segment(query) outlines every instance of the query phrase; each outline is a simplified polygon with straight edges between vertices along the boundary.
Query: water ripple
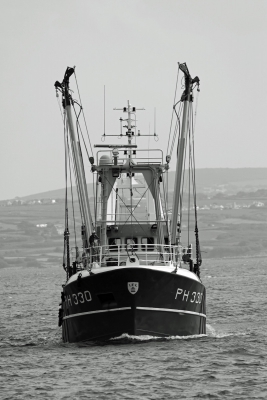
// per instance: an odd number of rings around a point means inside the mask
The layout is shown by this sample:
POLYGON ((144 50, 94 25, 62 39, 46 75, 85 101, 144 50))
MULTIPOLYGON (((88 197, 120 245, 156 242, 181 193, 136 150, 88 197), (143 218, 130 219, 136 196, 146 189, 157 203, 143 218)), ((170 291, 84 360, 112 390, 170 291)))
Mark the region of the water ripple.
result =
POLYGON ((209 260, 206 264, 203 280, 207 288, 207 334, 187 337, 174 336, 167 338, 160 338, 146 335, 137 337, 125 334, 106 342, 62 343, 60 330, 57 326, 57 312, 63 275, 61 270, 49 267, 45 269, 21 268, 1 269, 0 300, 2 304, 0 322, 0 360, 1 400, 26 399, 43 399, 70 400, 95 399, 99 400, 136 399, 149 400, 176 399, 267 399, 266 377, 267 373, 267 365, 263 349, 266 349, 266 324, 263 316, 267 314, 267 303, 264 295, 267 282, 265 271, 265 259, 257 261, 241 275, 235 260, 209 260))

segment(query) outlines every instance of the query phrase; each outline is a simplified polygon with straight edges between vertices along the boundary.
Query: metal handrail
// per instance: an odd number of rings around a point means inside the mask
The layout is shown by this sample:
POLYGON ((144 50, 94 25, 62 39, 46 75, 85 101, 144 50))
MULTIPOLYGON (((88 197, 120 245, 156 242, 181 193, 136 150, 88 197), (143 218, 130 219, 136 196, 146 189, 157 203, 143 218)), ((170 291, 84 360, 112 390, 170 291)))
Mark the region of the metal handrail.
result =
MULTIPOLYGON (((155 220, 141 220, 139 218, 137 223, 136 221, 131 224, 132 226, 133 224, 146 223, 148 225, 152 225, 156 223, 165 223, 169 221, 167 219, 155 220)), ((110 223, 114 224, 115 221, 113 220, 106 220, 98 219, 97 222, 103 222, 110 223)), ((121 224, 125 224, 125 221, 116 221, 116 226, 117 225, 121 224)), ((129 213, 121 214, 119 215, 126 215, 126 216, 130 215, 130 211, 129 213)), ((111 215, 110 213, 109 215, 111 215)))
POLYGON ((140 264, 150 265, 163 264, 167 266, 173 265, 177 266, 181 259, 183 246, 179 245, 151 244, 139 244, 133 243, 131 249, 127 251, 127 244, 93 246, 87 249, 89 256, 91 266, 96 262, 100 267, 107 266, 108 263, 113 266, 121 266, 125 265, 130 253, 139 259, 140 264), (138 247, 141 246, 141 249, 138 247))
MULTIPOLYGON (((135 161, 140 159, 153 160, 161 160, 161 164, 163 164, 163 153, 162 149, 138 149, 135 151, 142 152, 149 152, 150 156, 149 158, 139 157, 133 157, 132 160, 135 161), (161 154, 161 156, 153 157, 153 153, 155 152, 160 152, 161 154)), ((109 153, 112 159, 112 148, 111 150, 105 149, 106 150, 101 150, 97 151, 97 164, 99 167, 99 153, 109 153)), ((128 158, 123 157, 119 157, 117 162, 121 161, 126 162, 124 161, 128 158)), ((117 148, 120 151, 125 150, 122 148, 117 148)), ((106 164, 109 166, 115 165, 112 163, 110 164, 106 164)), ((116 148, 116 144, 115 146, 114 144, 114 148, 116 148)), ((123 166, 123 164, 120 164, 120 166, 123 166)))

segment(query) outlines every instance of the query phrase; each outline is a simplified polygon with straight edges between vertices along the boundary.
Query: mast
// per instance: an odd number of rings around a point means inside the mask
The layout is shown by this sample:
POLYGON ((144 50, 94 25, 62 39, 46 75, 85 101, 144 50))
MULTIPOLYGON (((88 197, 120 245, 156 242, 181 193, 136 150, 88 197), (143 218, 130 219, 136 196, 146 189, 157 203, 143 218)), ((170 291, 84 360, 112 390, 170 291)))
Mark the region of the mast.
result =
POLYGON ((84 169, 81 151, 80 143, 76 135, 73 122, 71 109, 72 99, 69 93, 69 80, 70 76, 74 73, 74 69, 68 67, 65 73, 64 79, 62 85, 63 93, 64 97, 63 105, 66 112, 72 150, 73 158, 75 167, 76 175, 75 173, 76 180, 77 190, 80 197, 82 213, 83 215, 85 227, 85 236, 87 241, 87 245, 89 245, 89 239, 94 229, 93 220, 91 214, 88 195, 84 169))
MULTIPOLYGON (((179 64, 179 69, 184 73, 185 83, 185 89, 180 100, 184 103, 182 123, 181 134, 180 138, 178 142, 177 157, 176 169, 174 187, 172 210, 171 238, 171 244, 173 245, 177 244, 177 230, 179 219, 180 200, 181 194, 181 187, 183 168, 184 162, 185 150, 189 127, 189 104, 193 101, 192 94, 192 87, 194 83, 200 84, 198 76, 193 79, 191 77, 188 69, 186 63, 182 64, 179 64)), ((178 242, 179 240, 179 233, 178 235, 178 242)))
MULTIPOLYGON (((127 126, 128 144, 131 145, 132 143, 132 128, 131 121, 132 123, 131 114, 131 108, 129 100, 127 102, 127 111, 128 115, 127 122, 127 126)), ((131 225, 132 223, 132 219, 133 205, 132 198, 133 194, 132 187, 132 176, 131 169, 130 170, 129 174, 130 184, 130 200, 131 218, 131 225)), ((131 168, 132 156, 132 151, 130 147, 129 154, 129 167, 131 168)))

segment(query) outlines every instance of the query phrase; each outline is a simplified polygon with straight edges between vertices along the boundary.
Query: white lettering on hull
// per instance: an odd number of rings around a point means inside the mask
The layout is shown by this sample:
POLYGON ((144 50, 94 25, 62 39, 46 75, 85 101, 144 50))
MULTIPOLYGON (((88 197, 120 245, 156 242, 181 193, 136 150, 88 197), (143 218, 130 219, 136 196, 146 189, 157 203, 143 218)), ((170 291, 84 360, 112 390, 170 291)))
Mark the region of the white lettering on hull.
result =
POLYGON ((190 296, 190 291, 187 291, 180 288, 178 288, 176 292, 175 299, 176 299, 180 296, 182 295, 182 299, 180 298, 183 301, 188 302, 188 300, 192 303, 200 304, 202 302, 203 294, 204 293, 198 292, 192 292, 190 296))
POLYGON ((182 301, 184 301, 186 298, 186 303, 188 301, 188 297, 190 293, 190 292, 189 290, 186 294, 186 290, 184 290, 182 301))
POLYGON ((74 304, 75 305, 81 304, 92 301, 92 297, 90 292, 89 291, 86 291, 82 292, 78 292, 77 294, 67 295, 66 298, 66 304, 68 308, 74 304))

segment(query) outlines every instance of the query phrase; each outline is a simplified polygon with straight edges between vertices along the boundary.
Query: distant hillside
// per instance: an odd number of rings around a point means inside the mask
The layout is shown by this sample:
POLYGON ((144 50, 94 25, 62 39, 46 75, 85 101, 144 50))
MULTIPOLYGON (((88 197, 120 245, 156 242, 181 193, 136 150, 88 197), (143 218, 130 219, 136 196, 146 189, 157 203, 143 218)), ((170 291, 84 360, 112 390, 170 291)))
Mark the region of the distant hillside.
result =
POLYGON ((203 169, 196 169, 196 176, 197 184, 201 186, 211 186, 217 184, 217 185, 234 184, 241 185, 248 184, 248 186, 252 182, 261 182, 267 186, 267 168, 214 168, 210 169, 207 168, 203 169))
MULTIPOLYGON (((65 188, 63 189, 59 189, 46 192, 43 192, 23 197, 21 199, 25 200, 40 199, 58 199, 65 198, 65 188)), ((93 184, 91 183, 87 185, 89 197, 93 196, 93 184)), ((73 196, 76 201, 78 198, 76 187, 74 187, 73 190, 73 196)), ((68 188, 68 196, 70 199, 71 195, 71 190, 72 189, 68 188)))
MULTIPOLYGON (((267 168, 205 168, 196 170, 196 180, 198 192, 206 191, 208 189, 215 190, 222 186, 231 194, 236 193, 241 190, 249 190, 251 191, 263 188, 267 188, 267 168)), ((65 196, 65 188, 51 191, 39 193, 23 197, 22 199, 29 200, 33 199, 64 198, 65 196)), ((175 174, 174 171, 169 171, 169 188, 173 188, 175 174)), ((88 192, 90 197, 93 196, 93 186, 91 182, 88 186, 88 192)), ((77 198, 76 187, 73 191, 75 201, 77 198)), ((70 189, 68 189, 68 196, 71 195, 70 189)))
MULTIPOLYGON (((224 189, 230 193, 228 194, 234 194, 241 190, 254 191, 258 189, 267 189, 267 168, 205 168, 203 169, 196 169, 196 183, 198 192, 205 192, 208 188, 212 191, 219 189, 224 189)), ((169 187, 173 187, 174 181, 174 172, 169 172, 169 187)))

